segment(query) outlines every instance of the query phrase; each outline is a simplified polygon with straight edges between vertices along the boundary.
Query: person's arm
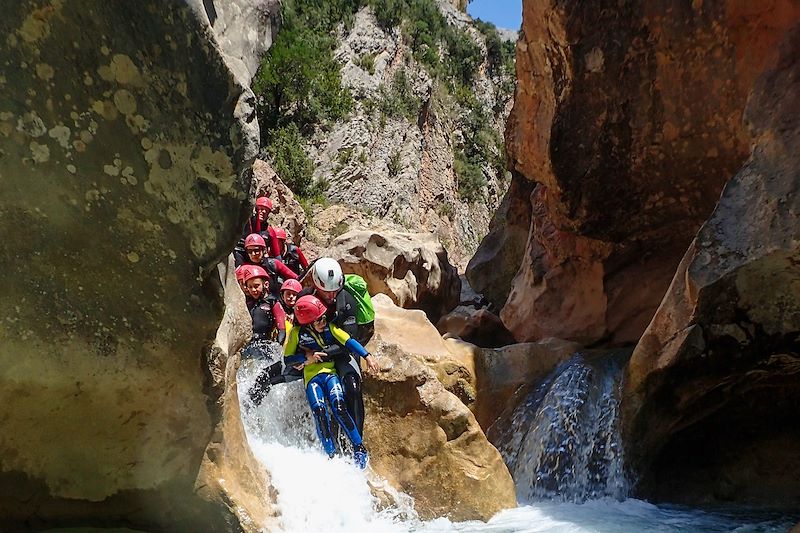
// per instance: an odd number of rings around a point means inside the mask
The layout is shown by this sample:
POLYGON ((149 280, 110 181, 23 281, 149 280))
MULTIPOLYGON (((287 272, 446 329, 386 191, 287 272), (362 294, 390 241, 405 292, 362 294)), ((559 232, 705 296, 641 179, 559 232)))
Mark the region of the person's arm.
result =
POLYGON ((349 336, 346 332, 330 323, 329 327, 332 334, 337 341, 344 344, 345 347, 350 351, 358 355, 364 359, 370 372, 378 372, 380 368, 374 356, 370 353, 355 339, 349 336))
MULTIPOLYGON (((279 246, 279 243, 274 229, 272 226, 268 226, 268 233, 271 252, 270 256, 280 258, 282 255, 282 251, 279 246)), ((293 279, 296 279, 296 274, 293 279)))
POLYGON ((299 247, 295 247, 297 253, 300 264, 304 270, 308 269, 309 264, 302 251, 299 247))
POLYGON ((351 337, 356 337, 358 332, 358 327, 356 315, 357 309, 357 303, 353 297, 346 290, 341 289, 336 297, 336 304, 335 313, 331 322, 344 331, 351 337))
POLYGON ((297 279, 298 275, 293 271, 286 266, 282 261, 278 259, 274 259, 275 271, 285 279, 297 279))
POLYGON ((275 326, 278 331, 277 342, 282 345, 284 343, 286 336, 286 315, 283 307, 280 302, 276 301, 272 307, 272 311, 275 321, 275 326))

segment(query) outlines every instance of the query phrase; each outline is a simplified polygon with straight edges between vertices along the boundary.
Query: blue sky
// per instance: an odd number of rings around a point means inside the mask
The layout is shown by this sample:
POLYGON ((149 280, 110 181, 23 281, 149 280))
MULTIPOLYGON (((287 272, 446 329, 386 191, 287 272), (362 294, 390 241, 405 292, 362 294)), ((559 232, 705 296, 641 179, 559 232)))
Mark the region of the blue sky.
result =
POLYGON ((498 27, 506 28, 518 31, 521 25, 522 9, 522 0, 472 0, 469 4, 467 10, 470 16, 494 23, 498 27))

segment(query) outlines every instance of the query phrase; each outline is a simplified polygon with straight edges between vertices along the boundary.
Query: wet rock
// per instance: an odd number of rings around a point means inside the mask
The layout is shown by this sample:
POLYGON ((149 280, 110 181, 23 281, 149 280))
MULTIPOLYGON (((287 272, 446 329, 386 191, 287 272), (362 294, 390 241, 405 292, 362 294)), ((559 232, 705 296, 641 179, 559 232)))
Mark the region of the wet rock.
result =
POLYGON ((513 344, 494 349, 484 349, 476 353, 475 364, 477 387, 477 401, 473 410, 480 425, 488 433, 491 426, 503 412, 512 412, 519 398, 515 397, 515 393, 523 388, 527 391, 529 385, 540 382, 562 362, 566 360, 582 347, 578 343, 550 338, 534 343, 513 344))
MULTIPOLYGON (((216 2, 105 2, 86 5, 58 1, 34 0, 6 4, 0 27, 0 183, 0 266, 4 273, 0 299, 1 416, 4 430, 0 442, 0 512, 5 524, 23 522, 34 527, 83 522, 203 531, 254 528, 271 513, 269 500, 253 495, 265 485, 251 456, 242 453, 236 468, 253 474, 238 480, 224 455, 244 447, 241 434, 222 389, 211 383, 225 377, 230 369, 203 363, 223 312, 214 265, 229 252, 238 235, 248 181, 244 174, 258 150, 259 135, 247 70, 225 62, 233 52, 218 42, 205 10, 216 2)), ((263 49, 269 26, 249 27, 236 22, 236 12, 270 4, 237 0, 224 5, 230 25, 255 36, 253 42, 263 49)))
POLYGON ((460 367, 465 377, 475 373, 462 359, 467 352, 457 350, 453 353, 420 311, 404 310, 394 305, 385 294, 374 297, 377 314, 375 336, 368 347, 378 358, 382 369, 377 376, 367 377, 364 382, 366 411, 365 442, 370 451, 372 468, 396 488, 414 497, 416 510, 423 519, 445 516, 453 520, 488 519, 499 511, 516 505, 513 482, 497 450, 489 443, 470 410, 457 396, 448 391, 438 376, 447 374, 448 367, 460 367))
POLYGON ((796 147, 800 141, 800 33, 797 28, 788 35, 776 65, 756 82, 745 117, 754 141, 752 155, 727 185, 713 214, 700 230, 685 255, 660 308, 636 348, 626 371, 622 411, 629 456, 642 474, 640 491, 655 498, 690 501, 707 500, 709 491, 722 500, 797 505, 800 501, 800 482, 795 474, 800 466, 800 434, 796 423, 800 398, 800 347, 796 341, 800 332, 800 262, 800 159, 796 147), (722 480, 710 490, 708 480, 722 480))
POLYGON ((434 234, 423 233, 401 233, 366 231, 351 231, 335 239, 325 254, 338 259, 344 272, 361 275, 367 282, 371 294, 381 293, 389 296, 395 304, 407 308, 416 308, 425 311, 434 321, 458 305, 460 295, 461 281, 455 268, 448 262, 448 255, 434 234))

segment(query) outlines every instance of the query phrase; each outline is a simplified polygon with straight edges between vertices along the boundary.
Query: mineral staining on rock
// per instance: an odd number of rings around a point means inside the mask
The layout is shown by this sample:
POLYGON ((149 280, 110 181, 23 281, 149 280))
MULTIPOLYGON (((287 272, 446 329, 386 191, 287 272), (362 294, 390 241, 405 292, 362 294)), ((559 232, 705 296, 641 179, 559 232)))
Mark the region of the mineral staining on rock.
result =
POLYGON ((212 337, 222 311, 201 287, 201 277, 229 248, 238 233, 240 207, 246 183, 238 177, 257 150, 258 138, 242 136, 240 146, 231 146, 231 132, 246 131, 249 124, 235 116, 238 101, 246 91, 226 64, 211 32, 197 17, 199 3, 174 4, 113 2, 82 5, 59 1, 31 0, 8 5, 0 24, 0 202, 0 258, 5 280, 0 296, 3 373, 4 436, 0 440, 0 483, 4 497, 0 514, 12 521, 34 515, 43 523, 61 518, 67 508, 73 518, 99 513, 133 523, 146 523, 148 510, 132 504, 140 494, 176 520, 207 525, 229 523, 238 511, 221 509, 235 496, 209 492, 200 497, 193 492, 203 454, 217 421, 208 406, 215 398, 204 388, 206 377, 201 361, 206 341, 212 337))

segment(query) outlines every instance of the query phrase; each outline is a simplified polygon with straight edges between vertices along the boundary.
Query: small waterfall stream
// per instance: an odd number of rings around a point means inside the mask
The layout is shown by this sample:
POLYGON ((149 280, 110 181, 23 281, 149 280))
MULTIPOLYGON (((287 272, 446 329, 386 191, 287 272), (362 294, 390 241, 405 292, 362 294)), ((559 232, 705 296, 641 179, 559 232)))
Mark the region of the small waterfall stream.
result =
POLYGON ((502 417, 489 432, 497 435, 493 439, 507 464, 516 484, 518 501, 525 502, 554 499, 579 503, 587 500, 608 497, 620 500, 628 496, 628 482, 625 475, 622 446, 617 426, 618 404, 618 379, 625 360, 625 353, 614 353, 607 356, 590 358, 579 353, 563 363, 540 384, 532 390, 509 416, 502 417))
POLYGON ((800 517, 778 513, 745 511, 734 509, 711 512, 671 506, 659 506, 626 497, 628 485, 624 475, 622 451, 615 427, 617 407, 616 378, 624 362, 624 355, 599 358, 577 355, 562 365, 529 393, 514 411, 497 422, 500 449, 514 477, 521 506, 499 513, 488 522, 454 523, 444 518, 425 522, 416 516, 411 498, 393 489, 372 471, 359 471, 346 457, 329 460, 318 444, 301 381, 275 386, 259 407, 253 406, 245 394, 268 360, 243 359, 237 378, 244 425, 253 451, 269 472, 277 492, 283 532, 397 533, 402 532, 526 533, 715 532, 786 532, 800 517))

